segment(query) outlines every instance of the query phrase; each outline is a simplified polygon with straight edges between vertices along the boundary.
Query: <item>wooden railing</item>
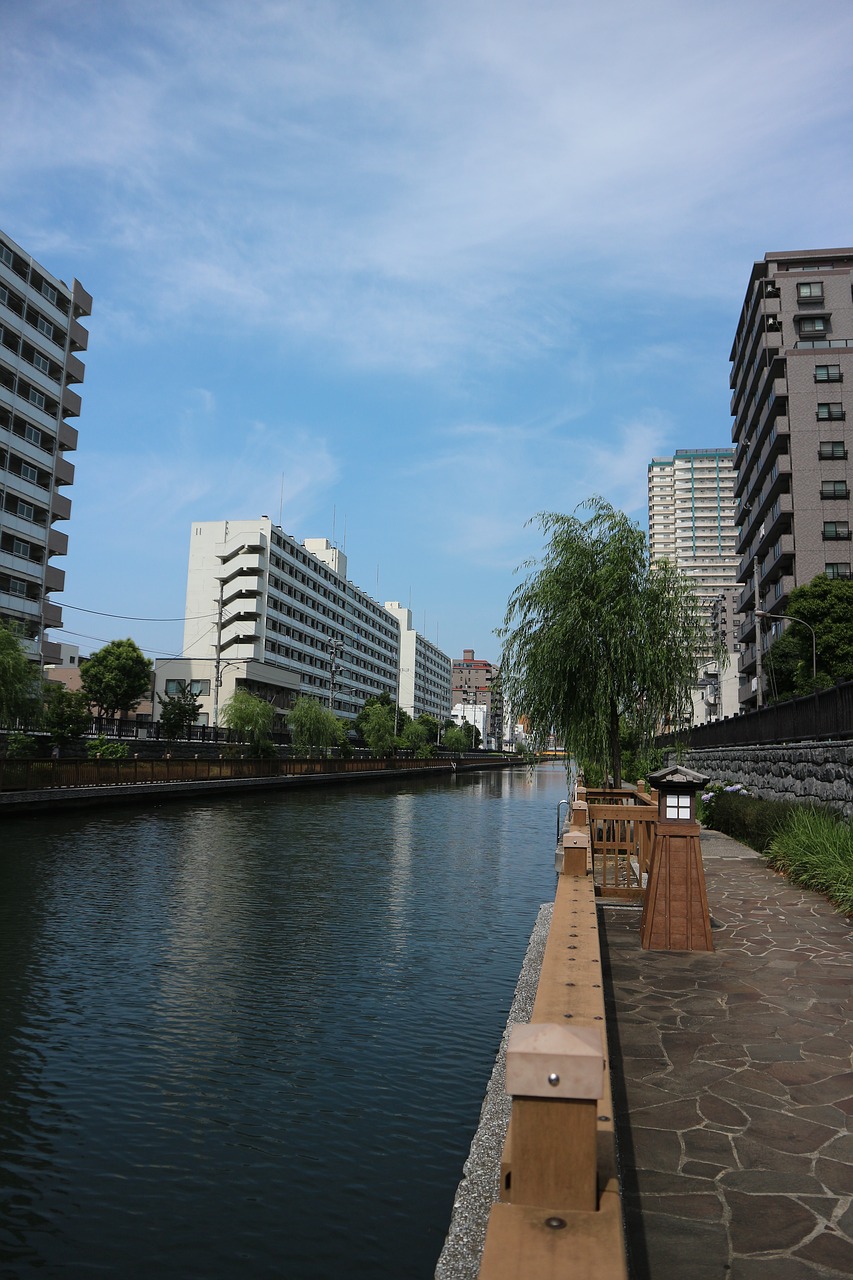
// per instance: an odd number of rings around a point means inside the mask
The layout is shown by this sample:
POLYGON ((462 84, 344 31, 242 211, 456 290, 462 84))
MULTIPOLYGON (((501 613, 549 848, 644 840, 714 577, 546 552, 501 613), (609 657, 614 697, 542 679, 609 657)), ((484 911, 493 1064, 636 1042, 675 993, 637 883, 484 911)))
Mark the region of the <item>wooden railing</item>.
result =
POLYGON ((601 958, 592 869, 593 852, 587 800, 579 794, 563 832, 558 856, 561 866, 551 923, 530 1023, 513 1029, 507 1052, 507 1086, 513 1097, 511 1118, 501 1165, 501 1200, 490 1212, 479 1276, 483 1280, 626 1280, 627 1271, 621 1201, 617 1172, 601 958))
POLYGON ((594 874, 603 896, 641 900, 645 892, 657 813, 657 795, 639 788, 635 791, 592 789, 579 788, 578 795, 588 802, 594 874))

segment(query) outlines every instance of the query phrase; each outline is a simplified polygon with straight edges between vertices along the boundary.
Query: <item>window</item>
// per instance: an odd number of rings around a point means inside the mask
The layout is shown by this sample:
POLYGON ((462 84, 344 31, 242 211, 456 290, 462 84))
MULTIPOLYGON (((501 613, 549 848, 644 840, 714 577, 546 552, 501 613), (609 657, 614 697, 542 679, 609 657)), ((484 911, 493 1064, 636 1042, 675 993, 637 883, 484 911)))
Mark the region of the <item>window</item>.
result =
POLYGON ((814 377, 816 382, 842 382, 842 375, 840 365, 835 364, 829 365, 816 365, 814 377))
POLYGON ((828 328, 828 317, 820 316, 812 317, 797 317, 800 334, 822 334, 827 332, 828 328))
POLYGON ((9 305, 9 295, 8 291, 4 286, 0 285, 0 302, 7 306, 9 305))
POLYGON ((843 441, 823 441, 819 443, 819 458, 824 459, 847 459, 847 451, 843 441))
POLYGON ((34 521, 35 517, 35 509, 32 505, 21 500, 18 500, 17 514, 24 519, 34 521))
POLYGON ((841 402, 823 402, 817 404, 817 420, 843 420, 844 414, 841 402))
POLYGON ((822 282, 804 283, 797 283, 797 294, 798 300, 805 301, 817 301, 823 299, 823 286, 822 282))
POLYGON ((52 324, 41 316, 37 317, 37 327, 38 331, 48 338, 53 340, 54 332, 54 328, 52 324))
POLYGON ((13 255, 11 250, 4 244, 0 243, 0 260, 9 267, 13 267, 13 255))
POLYGON ((45 281, 43 281, 41 287, 41 292, 46 299, 55 305, 57 301, 57 291, 45 281))
POLYGON ((38 483, 38 472, 37 468, 27 463, 22 463, 20 473, 22 478, 33 483, 38 483))
POLYGON ((179 695, 188 684, 192 694, 196 696, 209 696, 210 692, 210 679, 199 679, 188 681, 177 679, 167 679, 165 685, 165 691, 167 696, 174 696, 179 695))
POLYGON ((18 538, 12 538, 12 548, 13 554, 30 559, 30 544, 18 538))
POLYGON ((823 523, 823 540, 850 540, 850 533, 848 521, 829 521, 823 523))
POLYGON ((849 491, 846 481, 842 480, 830 480, 821 482, 821 499, 845 499, 849 497, 849 491))
POLYGON ((45 395, 30 386, 29 391, 29 399, 30 403, 43 410, 45 407, 45 395))
POLYGON ((851 567, 850 563, 840 562, 834 562, 825 564, 825 572, 827 577, 833 579, 849 579, 851 576, 851 567))
POLYGON ((10 578, 10 593, 20 596, 27 596, 27 584, 25 581, 14 578, 10 578))
POLYGON ((26 425, 24 433, 25 437, 29 442, 41 447, 42 441, 42 435, 41 431, 30 425, 26 425))
POLYGON ((51 365, 49 360, 39 352, 35 352, 33 358, 33 363, 35 367, 46 374, 50 374, 51 365))

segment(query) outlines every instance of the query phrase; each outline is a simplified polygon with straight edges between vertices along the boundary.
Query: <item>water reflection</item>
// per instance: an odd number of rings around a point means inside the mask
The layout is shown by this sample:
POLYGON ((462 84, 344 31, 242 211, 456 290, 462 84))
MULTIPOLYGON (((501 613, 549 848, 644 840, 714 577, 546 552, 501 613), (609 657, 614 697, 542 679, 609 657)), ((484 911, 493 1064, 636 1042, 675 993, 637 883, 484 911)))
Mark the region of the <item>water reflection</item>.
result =
POLYGON ((548 770, 412 783, 404 789, 373 787, 78 817, 8 821, 0 864, 0 961, 4 978, 0 1050, 0 1180, 7 1205, 0 1254, 10 1274, 143 1277, 324 1276, 431 1276, 454 1193, 536 909, 553 894, 553 815, 566 783, 562 770, 548 770))

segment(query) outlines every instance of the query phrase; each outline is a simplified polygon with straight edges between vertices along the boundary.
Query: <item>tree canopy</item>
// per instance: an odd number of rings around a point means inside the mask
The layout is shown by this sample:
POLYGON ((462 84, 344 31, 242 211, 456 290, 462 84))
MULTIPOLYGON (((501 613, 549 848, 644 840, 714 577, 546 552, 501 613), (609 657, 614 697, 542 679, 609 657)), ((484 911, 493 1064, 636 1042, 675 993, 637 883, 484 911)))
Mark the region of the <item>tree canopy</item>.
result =
POLYGON ((771 689, 779 699, 807 694, 815 688, 826 687, 838 680, 853 678, 853 579, 831 579, 821 573, 807 584, 792 590, 785 615, 809 625, 792 624, 775 640, 768 653, 767 668, 771 689), (817 678, 813 680, 812 672, 813 652, 816 658, 817 678), (809 626, 814 630, 814 651, 809 626))
POLYGON ((172 741, 189 736, 189 731, 198 718, 202 704, 192 690, 191 682, 181 680, 177 682, 177 692, 173 694, 157 695, 160 706, 159 722, 161 730, 167 741, 172 741))
POLYGON ((530 572, 510 596, 500 637, 504 640, 501 671, 504 694, 514 713, 526 715, 535 747, 544 744, 551 732, 582 763, 594 763, 621 785, 620 716, 630 725, 638 743, 650 743, 663 720, 686 714, 700 659, 709 647, 695 595, 688 581, 668 562, 650 564, 644 534, 637 524, 596 496, 577 508, 589 517, 541 512, 537 521, 548 540, 541 559, 521 566, 530 572))
POLYGON ((65 744, 78 740, 86 734, 91 726, 92 717, 88 698, 82 690, 71 691, 58 682, 44 681, 44 727, 55 744, 65 744))
POLYGON ((41 689, 40 675, 35 664, 30 661, 15 631, 0 622, 0 723, 11 727, 19 720, 31 720, 38 714, 41 689))
POLYGON ((275 709, 273 704, 245 689, 237 688, 222 708, 221 717, 223 724, 248 742, 251 754, 260 757, 272 755, 275 750, 271 735, 275 717, 275 709))
POLYGON ((378 758, 384 758, 393 750, 395 741, 395 710, 393 704, 388 705, 377 699, 367 701, 358 718, 361 722, 361 734, 372 755, 378 758))
POLYGON ((111 718, 121 711, 126 713, 135 708, 150 691, 152 679, 152 664, 131 638, 110 642, 81 663, 80 670, 82 687, 90 703, 94 705, 102 715, 111 718))
POLYGON ((309 754, 315 749, 326 749, 340 744, 342 728, 338 719, 331 710, 323 706, 316 699, 300 695, 287 717, 287 722, 294 748, 300 753, 309 754))

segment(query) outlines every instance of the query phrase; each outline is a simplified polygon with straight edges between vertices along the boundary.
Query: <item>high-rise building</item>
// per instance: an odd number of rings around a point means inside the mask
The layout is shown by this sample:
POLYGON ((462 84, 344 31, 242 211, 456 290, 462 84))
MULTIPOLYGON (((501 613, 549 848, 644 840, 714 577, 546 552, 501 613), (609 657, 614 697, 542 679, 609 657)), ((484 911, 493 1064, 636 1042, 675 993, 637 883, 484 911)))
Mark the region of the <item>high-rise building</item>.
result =
POLYGON ((709 641, 726 643, 730 657, 724 667, 709 659, 703 665, 693 699, 693 719, 700 722, 734 714, 738 711, 737 664, 730 628, 722 628, 722 619, 732 617, 738 566, 736 550, 734 449, 730 448, 678 449, 672 457, 653 458, 648 468, 649 540, 651 561, 670 560, 691 582, 708 629, 709 641))
POLYGON ((398 619, 400 630, 400 659, 399 706, 414 719, 425 713, 433 716, 441 722, 450 717, 451 703, 451 659, 412 627, 412 611, 397 602, 385 602, 385 609, 398 619))
POLYGON ((853 248, 767 253, 752 269, 730 357, 735 453, 740 595, 737 602, 741 616, 740 707, 754 707, 764 695, 758 687, 755 610, 758 605, 762 654, 782 624, 762 614, 784 614, 791 590, 824 572, 833 578, 851 576, 851 523, 846 414, 853 411, 853 248))
POLYGON ((238 687, 263 696, 284 713, 301 693, 316 699, 340 716, 353 720, 368 698, 386 693, 396 701, 399 675, 400 633, 397 618, 347 579, 347 557, 325 539, 307 539, 301 544, 265 517, 259 519, 194 523, 192 527, 189 552, 183 658, 157 660, 155 671, 155 692, 175 693, 182 682, 188 682, 202 705, 200 723, 217 724, 220 708, 238 687))
POLYGON ((40 663, 59 661, 61 646, 46 639, 45 631, 62 626, 61 608, 48 597, 64 588, 64 571, 50 562, 67 551, 67 535, 54 526, 70 517, 71 501, 63 490, 73 483, 74 467, 65 456, 77 448, 78 431, 67 420, 80 414, 81 400, 70 384, 82 383, 85 369, 77 354, 87 348, 88 333, 78 321, 91 313, 92 298, 75 279, 70 287, 50 273, 8 237, 0 233, 0 549, 0 620, 15 627, 30 658, 40 663))
POLYGON ((690 581, 698 597, 710 602, 737 583, 737 568, 733 456, 733 448, 678 449, 672 457, 651 459, 648 469, 649 542, 651 561, 670 560, 690 581))

